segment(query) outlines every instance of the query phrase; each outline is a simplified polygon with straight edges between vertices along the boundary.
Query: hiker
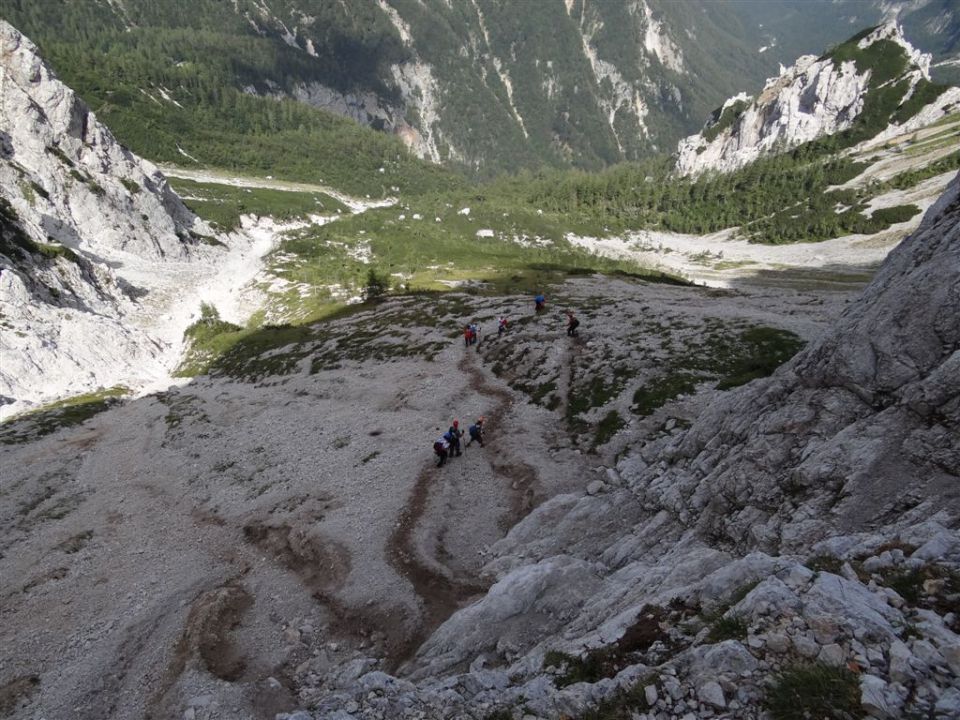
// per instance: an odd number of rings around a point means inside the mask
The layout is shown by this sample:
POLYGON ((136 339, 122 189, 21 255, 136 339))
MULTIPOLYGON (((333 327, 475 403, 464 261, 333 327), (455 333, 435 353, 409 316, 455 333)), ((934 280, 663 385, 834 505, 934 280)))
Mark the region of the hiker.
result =
POLYGON ((535 312, 539 313, 545 309, 545 296, 541 293, 538 292, 534 299, 535 301, 535 312))
POLYGON ((433 446, 434 452, 438 457, 437 467, 442 466, 446 461, 448 457, 448 451, 449 445, 444 436, 442 436, 435 441, 433 446))
POLYGON ((483 429, 484 417, 480 416, 476 422, 468 428, 469 436, 465 444, 465 447, 470 445, 473 441, 477 441, 481 447, 484 447, 483 436, 483 429))
POLYGON ((469 326, 470 330, 470 344, 476 344, 478 339, 478 333, 479 329, 477 324, 475 322, 469 326))
POLYGON ((507 325, 507 320, 504 316, 500 316, 498 322, 498 337, 502 336, 506 329, 507 325))
POLYGON ((569 309, 566 313, 567 317, 568 315, 567 333, 568 336, 576 336, 577 332, 577 329, 579 325, 579 321, 569 309))
POLYGON ((461 439, 464 433, 459 428, 459 422, 455 419, 452 425, 444 437, 447 438, 450 446, 449 455, 450 457, 462 455, 461 444, 461 439))
POLYGON ((464 337, 465 347, 469 347, 471 343, 472 334, 471 325, 467 324, 464 329, 464 337))

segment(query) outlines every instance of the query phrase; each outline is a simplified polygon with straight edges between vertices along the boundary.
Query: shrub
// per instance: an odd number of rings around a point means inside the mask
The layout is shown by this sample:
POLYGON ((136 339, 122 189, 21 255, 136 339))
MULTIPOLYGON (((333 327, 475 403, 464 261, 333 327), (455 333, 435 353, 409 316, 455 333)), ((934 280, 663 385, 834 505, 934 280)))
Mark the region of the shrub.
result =
POLYGON ((730 639, 739 640, 746 638, 747 634, 747 626, 744 620, 736 616, 731 617, 719 617, 713 624, 707 637, 708 642, 715 643, 730 639))
POLYGON ((373 267, 368 270, 366 282, 363 292, 364 302, 373 302, 383 297, 389 291, 389 279, 387 275, 379 273, 373 267))
POLYGON ((836 668, 820 664, 795 666, 778 675, 767 693, 765 704, 774 720, 805 720, 809 718, 844 720, 864 717, 864 712, 860 703, 860 690, 858 678, 853 672, 845 668, 836 668))

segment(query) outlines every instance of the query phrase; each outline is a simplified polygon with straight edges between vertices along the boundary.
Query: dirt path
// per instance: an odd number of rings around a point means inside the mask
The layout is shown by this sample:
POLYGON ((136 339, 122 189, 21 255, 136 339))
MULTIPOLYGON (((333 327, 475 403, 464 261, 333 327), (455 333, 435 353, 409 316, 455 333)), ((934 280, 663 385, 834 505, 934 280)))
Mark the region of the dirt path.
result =
POLYGON ((290 192, 307 192, 322 193, 335 198, 355 212, 371 208, 389 206, 396 203, 396 198, 386 198, 378 200, 362 199, 345 194, 329 186, 316 184, 237 175, 209 168, 193 169, 170 165, 159 165, 161 170, 166 176, 204 183, 227 185, 235 187, 269 189, 290 192))
MULTIPOLYGON (((469 575, 459 577, 446 565, 438 561, 427 562, 417 549, 416 534, 427 513, 432 493, 442 473, 431 463, 420 471, 411 495, 404 508, 388 546, 389 561, 399 574, 409 580, 422 604, 422 609, 416 630, 403 641, 388 648, 390 668, 397 669, 411 658, 434 630, 467 601, 487 591, 488 585, 469 575)), ((508 454, 490 462, 496 477, 509 486, 511 493, 510 512, 498 524, 504 533, 532 509, 537 477, 536 470, 530 465, 508 454)), ((504 427, 514 401, 513 395, 506 389, 492 382, 477 361, 476 352, 466 352, 457 366, 468 378, 469 385, 477 393, 495 403, 485 414, 487 427, 493 428, 487 440, 495 439, 504 427)), ((445 556, 443 537, 439 537, 438 555, 445 556)), ((498 445, 498 452, 508 448, 498 445)))
MULTIPOLYGON (((511 514, 501 520, 501 527, 505 532, 532 510, 537 480, 537 472, 532 466, 522 460, 509 458, 505 461, 491 463, 497 474, 511 480, 511 514)), ((502 429, 514 403, 514 397, 508 390, 491 382, 488 376, 478 364, 474 353, 466 353, 459 364, 460 370, 468 375, 471 388, 482 395, 497 398, 497 405, 487 416, 488 420, 485 424, 496 433, 502 429)))

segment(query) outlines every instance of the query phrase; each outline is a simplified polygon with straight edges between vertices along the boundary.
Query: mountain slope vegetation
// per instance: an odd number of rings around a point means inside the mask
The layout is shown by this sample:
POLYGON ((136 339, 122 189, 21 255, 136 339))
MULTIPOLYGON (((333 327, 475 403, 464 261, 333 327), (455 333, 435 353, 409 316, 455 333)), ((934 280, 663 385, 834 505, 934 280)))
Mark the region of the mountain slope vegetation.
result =
MULTIPOLYGON (((154 160, 183 160, 186 154, 206 164, 258 172, 281 172, 306 180, 319 180, 289 147, 325 165, 326 181, 350 178, 337 165, 337 145, 365 172, 376 171, 397 153, 386 139, 353 132, 350 126, 304 110, 305 103, 330 109, 402 136, 420 155, 487 176, 503 171, 547 165, 597 168, 669 148, 684 131, 692 131, 710 108, 737 90, 744 78, 763 80, 762 62, 744 40, 738 18, 714 5, 638 0, 629 3, 541 2, 520 6, 480 0, 447 4, 442 0, 375 2, 368 0, 318 4, 292 0, 222 2, 203 0, 186 6, 137 0, 114 3, 86 0, 65 4, 49 0, 11 0, 4 15, 39 44, 47 58, 134 150, 154 160)), ((406 176, 380 177, 387 188, 406 176)), ((422 178, 405 183, 417 188, 430 184, 422 178)))
MULTIPOLYGON (((225 4, 209 0, 191 4, 187 13, 168 3, 126 2, 121 13, 114 6, 96 2, 60 3, 47 0, 24 2, 14 1, 8 17, 29 35, 33 34, 47 59, 70 86, 75 87, 118 138, 136 152, 155 161, 210 166, 259 174, 278 174, 290 179, 333 184, 347 192, 387 195, 398 190, 416 193, 458 183, 456 177, 412 156, 398 139, 284 97, 266 98, 243 90, 252 84, 275 84, 303 77, 310 56, 252 33, 242 18, 223 13, 225 4)), ((331 56, 322 67, 324 79, 336 77, 340 68, 331 56)), ((350 52, 339 61, 352 64, 350 52)))

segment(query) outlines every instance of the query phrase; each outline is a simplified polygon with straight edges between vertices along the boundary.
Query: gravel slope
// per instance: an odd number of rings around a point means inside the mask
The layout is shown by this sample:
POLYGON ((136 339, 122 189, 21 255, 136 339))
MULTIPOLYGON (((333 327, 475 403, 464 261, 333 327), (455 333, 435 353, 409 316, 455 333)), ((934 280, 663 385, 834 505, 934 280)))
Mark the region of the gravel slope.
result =
MULTIPOLYGON (((629 352, 639 318, 661 321, 679 345, 699 336, 706 321, 782 326, 808 338, 816 335, 847 300, 845 293, 723 292, 584 277, 549 292, 549 314, 532 319, 526 297, 451 296, 443 304, 429 298, 398 300, 322 326, 313 345, 280 348, 267 354, 292 360, 242 378, 200 378, 183 387, 126 402, 79 425, 25 442, 11 443, 11 430, 30 432, 29 420, 8 427, 0 453, 5 483, 0 497, 2 602, 0 686, 14 717, 261 717, 311 701, 296 694, 322 676, 380 667, 399 670, 435 626, 490 583, 477 574, 488 548, 533 507, 558 494, 582 491, 627 443, 662 433, 664 413, 689 417, 713 392, 707 386, 652 415, 635 418, 592 453, 588 436, 571 433, 563 419, 564 407, 548 410, 508 384, 511 367, 493 368, 500 349, 534 361, 544 373, 580 361, 603 373, 611 359, 630 364, 639 381, 662 366, 665 357, 629 352), (481 413, 490 418, 488 447, 472 446, 440 471, 434 468, 429 444, 456 416, 465 424, 481 413), (490 330, 479 351, 465 350, 457 336, 460 323, 474 317, 490 330), (582 336, 573 342, 564 336, 559 304, 582 310, 582 336), (494 318, 504 312, 514 320, 506 338, 494 338, 494 318), (358 350, 345 344, 370 336, 358 350)), ((652 347, 666 336, 650 334, 640 343, 652 347)))

